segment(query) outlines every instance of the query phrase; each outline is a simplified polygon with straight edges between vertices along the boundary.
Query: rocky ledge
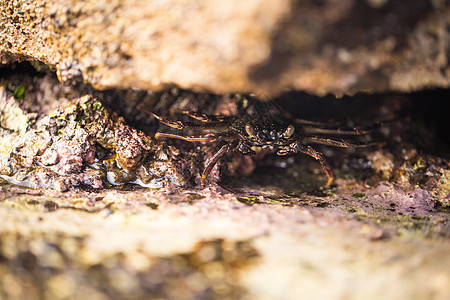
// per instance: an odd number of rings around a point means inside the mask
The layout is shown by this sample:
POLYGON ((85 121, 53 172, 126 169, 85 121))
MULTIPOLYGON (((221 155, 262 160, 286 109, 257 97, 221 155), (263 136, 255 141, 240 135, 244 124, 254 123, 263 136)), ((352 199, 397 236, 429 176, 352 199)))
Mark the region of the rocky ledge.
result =
POLYGON ((414 0, 406 2, 379 0, 358 1, 354 0, 332 1, 294 0, 208 1, 193 2, 188 0, 181 1, 125 0, 117 1, 95 0, 86 1, 48 0, 21 0, 9 1, 1 0, 0 5, 0 63, 28 60, 38 60, 56 69, 60 80, 74 82, 85 81, 99 88, 133 88, 159 90, 173 85, 190 90, 207 90, 215 93, 236 92, 255 92, 259 94, 275 95, 287 88, 301 90, 320 95, 331 93, 338 95, 366 92, 398 91, 407 92, 434 87, 449 88, 450 74, 448 58, 450 43, 449 25, 450 11, 447 1, 414 0))

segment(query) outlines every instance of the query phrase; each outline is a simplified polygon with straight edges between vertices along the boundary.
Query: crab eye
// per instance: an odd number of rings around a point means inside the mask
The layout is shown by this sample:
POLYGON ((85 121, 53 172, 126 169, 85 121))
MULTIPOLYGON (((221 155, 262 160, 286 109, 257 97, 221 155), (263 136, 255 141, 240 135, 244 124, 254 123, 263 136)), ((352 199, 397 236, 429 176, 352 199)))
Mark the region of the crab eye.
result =
POLYGON ((255 136, 255 132, 253 127, 248 123, 245 126, 245 130, 247 134, 251 137, 255 136))
POLYGON ((283 137, 287 139, 288 138, 289 138, 293 135, 295 131, 295 127, 293 125, 289 125, 286 129, 283 134, 283 137))

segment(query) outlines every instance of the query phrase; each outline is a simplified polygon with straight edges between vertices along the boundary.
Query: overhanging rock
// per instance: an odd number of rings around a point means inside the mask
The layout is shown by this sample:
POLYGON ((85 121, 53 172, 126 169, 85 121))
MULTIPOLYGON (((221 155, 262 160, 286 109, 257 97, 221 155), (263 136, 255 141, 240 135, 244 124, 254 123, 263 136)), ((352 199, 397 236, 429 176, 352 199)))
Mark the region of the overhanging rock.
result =
POLYGON ((151 0, 90 0, 81 2, 73 0, 0 0, 0 62, 4 64, 12 61, 37 60, 56 68, 60 81, 85 81, 99 88, 133 88, 159 90, 173 85, 194 90, 205 90, 217 93, 234 92, 254 92, 274 95, 286 89, 297 89, 320 95, 328 93, 339 95, 359 92, 408 91, 437 87, 448 88, 450 84, 450 70, 448 61, 449 41, 450 9, 445 1, 414 0, 410 1, 369 0, 365 1, 348 0, 336 1, 252 0, 204 1, 174 0, 161 1, 151 0))

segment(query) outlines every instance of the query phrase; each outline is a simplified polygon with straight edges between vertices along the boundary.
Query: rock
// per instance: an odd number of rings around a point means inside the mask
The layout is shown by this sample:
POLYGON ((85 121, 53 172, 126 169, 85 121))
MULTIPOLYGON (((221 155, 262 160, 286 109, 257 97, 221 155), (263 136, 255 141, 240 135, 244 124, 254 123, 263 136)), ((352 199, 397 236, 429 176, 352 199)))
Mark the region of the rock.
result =
POLYGON ((104 106, 100 100, 88 95, 70 101, 59 99, 61 106, 45 115, 41 115, 35 123, 30 122, 13 96, 9 96, 5 87, 0 86, 0 116, 4 116, 0 121, 0 178, 11 183, 34 188, 48 188, 65 191, 76 186, 89 186, 95 189, 106 188, 111 185, 120 186, 129 183, 135 183, 146 187, 159 188, 168 184, 183 185, 184 179, 180 172, 182 162, 173 164, 169 161, 167 149, 141 132, 125 124, 123 119, 104 106), (20 116, 11 122, 13 116, 20 116), (159 166, 162 161, 165 167, 159 166))
POLYGON ((102 89, 114 87, 158 90, 175 85, 186 89, 211 91, 216 93, 235 92, 253 92, 274 95, 285 89, 297 89, 320 95, 331 93, 338 95, 363 92, 400 91, 408 92, 425 88, 449 87, 450 73, 448 61, 450 9, 445 1, 414 0, 409 2, 387 1, 318 1, 267 0, 237 1, 160 1, 132 0, 112 1, 100 0, 80 1, 44 0, 30 1, 22 0, 10 1, 0 0, 0 60, 3 64, 14 61, 39 60, 56 69, 60 80, 66 82, 84 81, 102 89))
POLYGON ((392 185, 381 185, 357 193, 349 187, 338 195, 314 195, 303 193, 288 197, 268 187, 254 204, 247 200, 256 194, 250 190, 233 194, 214 187, 170 193, 152 190, 84 192, 61 192, 0 187, 0 294, 7 299, 106 299, 110 298, 125 299, 333 299, 341 298, 364 299, 449 299, 450 273, 448 212, 439 211, 392 185))

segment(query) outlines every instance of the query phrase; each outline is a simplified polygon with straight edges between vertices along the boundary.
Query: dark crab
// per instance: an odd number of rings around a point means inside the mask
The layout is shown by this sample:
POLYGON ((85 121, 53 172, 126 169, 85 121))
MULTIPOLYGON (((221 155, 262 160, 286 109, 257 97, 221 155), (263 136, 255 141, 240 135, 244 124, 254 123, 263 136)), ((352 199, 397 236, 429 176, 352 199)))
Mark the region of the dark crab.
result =
POLYGON ((228 116, 210 115, 189 111, 173 109, 171 112, 186 115, 194 120, 188 121, 177 121, 157 115, 140 107, 145 112, 152 115, 161 122, 173 128, 179 129, 210 130, 210 132, 202 135, 186 136, 176 134, 157 132, 154 137, 158 139, 163 137, 180 139, 191 142, 222 142, 222 146, 207 164, 202 174, 201 184, 205 185, 209 174, 213 168, 226 153, 231 150, 237 151, 244 155, 255 155, 258 148, 266 148, 273 149, 279 155, 295 154, 301 152, 313 157, 319 161, 328 179, 327 186, 331 185, 334 178, 331 167, 327 163, 322 154, 308 145, 314 143, 347 148, 352 147, 367 146, 367 144, 355 144, 343 139, 321 137, 320 134, 337 135, 361 135, 367 133, 365 129, 353 128, 347 130, 332 128, 326 123, 315 122, 303 120, 290 121, 282 116, 262 115, 253 116, 246 113, 240 116, 228 116))

